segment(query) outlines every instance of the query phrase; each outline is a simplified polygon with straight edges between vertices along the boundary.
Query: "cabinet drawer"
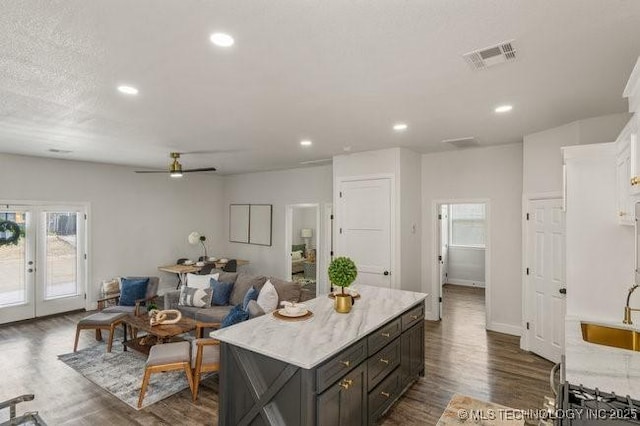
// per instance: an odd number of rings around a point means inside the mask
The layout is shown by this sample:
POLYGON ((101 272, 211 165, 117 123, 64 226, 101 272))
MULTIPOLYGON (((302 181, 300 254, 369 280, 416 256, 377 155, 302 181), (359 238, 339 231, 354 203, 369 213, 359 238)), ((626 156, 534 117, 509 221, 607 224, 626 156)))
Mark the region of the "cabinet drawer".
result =
POLYGON ((402 315, 402 332, 408 329, 412 326, 420 321, 424 320, 424 313, 425 315, 424 306, 424 302, 418 306, 412 309, 406 313, 402 315))
POLYGON ((369 393, 368 400, 370 424, 374 424, 377 419, 398 397, 401 390, 401 379, 399 369, 397 369, 392 373, 369 393))
POLYGON ((398 337, 390 344, 374 355, 369 358, 367 362, 368 372, 368 390, 372 389, 379 383, 392 371, 400 364, 401 356, 401 341, 398 337))
POLYGON ((401 334, 401 319, 397 318, 374 332, 368 337, 368 355, 372 355, 381 349, 401 334))
POLYGON ((359 364, 366 359, 366 341, 363 339, 340 353, 329 360, 317 369, 316 375, 318 392, 321 392, 359 364))

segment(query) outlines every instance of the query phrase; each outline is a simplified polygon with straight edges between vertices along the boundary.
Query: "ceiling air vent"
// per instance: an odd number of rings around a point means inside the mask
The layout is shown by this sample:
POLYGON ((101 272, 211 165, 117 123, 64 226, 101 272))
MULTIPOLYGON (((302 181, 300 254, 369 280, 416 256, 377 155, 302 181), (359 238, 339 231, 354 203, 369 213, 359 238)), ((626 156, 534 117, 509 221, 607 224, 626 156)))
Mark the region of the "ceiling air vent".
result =
POLYGON ((513 39, 499 44, 474 51, 464 54, 463 56, 466 61, 472 68, 477 70, 482 69, 502 63, 514 61, 517 58, 515 45, 513 39))
POLYGON ((472 147, 480 145, 478 141, 475 137, 463 137, 465 138, 449 139, 442 140, 442 143, 453 145, 457 148, 467 148, 472 147))

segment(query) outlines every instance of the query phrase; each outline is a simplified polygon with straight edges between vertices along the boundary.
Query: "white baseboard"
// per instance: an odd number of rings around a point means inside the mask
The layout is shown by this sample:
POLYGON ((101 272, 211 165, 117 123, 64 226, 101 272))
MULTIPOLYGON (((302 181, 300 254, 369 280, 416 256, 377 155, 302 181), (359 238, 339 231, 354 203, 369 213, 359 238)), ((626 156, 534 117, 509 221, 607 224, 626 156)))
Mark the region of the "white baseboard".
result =
POLYGON ((484 288, 485 286, 485 282, 474 281, 470 280, 451 278, 447 278, 447 284, 459 285, 463 286, 478 287, 484 288))
POLYGON ((517 336, 522 336, 522 331, 521 327, 509 324, 492 322, 491 324, 487 324, 487 330, 517 336))

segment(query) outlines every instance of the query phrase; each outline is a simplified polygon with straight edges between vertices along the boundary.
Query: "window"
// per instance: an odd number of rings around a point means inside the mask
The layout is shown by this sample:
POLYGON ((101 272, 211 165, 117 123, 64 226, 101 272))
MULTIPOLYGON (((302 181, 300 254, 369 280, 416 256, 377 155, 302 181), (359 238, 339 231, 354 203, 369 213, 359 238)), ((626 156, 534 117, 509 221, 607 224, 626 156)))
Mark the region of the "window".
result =
POLYGON ((485 204, 452 204, 450 214, 450 241, 452 246, 460 246, 485 247, 485 217, 485 204))

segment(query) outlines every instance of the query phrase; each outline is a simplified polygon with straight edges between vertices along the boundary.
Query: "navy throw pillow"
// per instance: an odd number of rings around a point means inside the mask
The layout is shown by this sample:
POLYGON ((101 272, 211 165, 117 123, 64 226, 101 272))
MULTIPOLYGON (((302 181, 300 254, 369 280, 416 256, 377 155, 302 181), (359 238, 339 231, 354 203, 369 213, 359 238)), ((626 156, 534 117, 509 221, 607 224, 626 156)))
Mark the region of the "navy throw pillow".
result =
POLYGON ((252 286, 249 289, 245 295, 243 301, 242 305, 242 309, 246 311, 248 305, 251 300, 257 300, 259 294, 259 290, 252 286))
POLYGON ((249 319, 249 313, 243 309, 242 304, 237 304, 239 305, 234 306, 227 316, 223 319, 221 324, 221 328, 227 327, 245 321, 249 319))
POLYGON ((135 302, 136 300, 145 298, 149 281, 149 278, 141 279, 134 279, 122 278, 121 281, 120 297, 119 306, 135 306, 135 302))
POLYGON ((221 282, 211 277, 210 282, 213 291, 212 306, 225 306, 229 304, 230 297, 233 287, 234 283, 221 282))

